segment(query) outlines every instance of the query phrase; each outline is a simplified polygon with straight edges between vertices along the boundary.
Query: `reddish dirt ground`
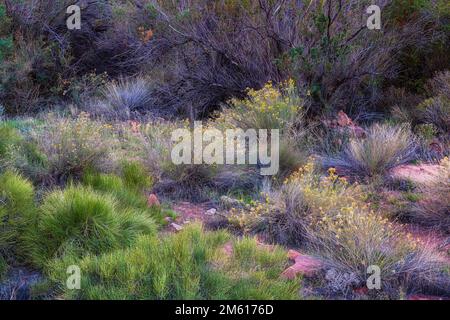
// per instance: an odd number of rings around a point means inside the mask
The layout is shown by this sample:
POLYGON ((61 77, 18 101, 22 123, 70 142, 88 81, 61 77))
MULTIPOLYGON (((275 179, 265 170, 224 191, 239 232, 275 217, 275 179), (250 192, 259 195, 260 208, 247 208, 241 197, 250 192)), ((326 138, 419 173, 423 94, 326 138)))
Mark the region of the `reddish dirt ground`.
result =
POLYGON ((419 165, 401 165, 396 167, 391 171, 391 175, 396 178, 403 179, 407 179, 417 183, 426 183, 435 179, 439 172, 439 165, 427 164, 423 164, 419 165))

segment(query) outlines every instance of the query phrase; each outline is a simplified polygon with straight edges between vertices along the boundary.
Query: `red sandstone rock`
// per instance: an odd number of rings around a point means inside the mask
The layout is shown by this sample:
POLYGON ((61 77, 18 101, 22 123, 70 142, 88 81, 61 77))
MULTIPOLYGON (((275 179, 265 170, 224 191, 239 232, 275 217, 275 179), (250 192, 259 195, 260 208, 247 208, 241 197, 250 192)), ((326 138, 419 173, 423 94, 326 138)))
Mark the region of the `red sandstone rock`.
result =
POLYGON ((298 251, 293 250, 289 250, 288 253, 288 258, 293 261, 295 261, 295 259, 301 255, 298 251))
POLYGON ((317 259, 313 257, 307 255, 303 255, 298 252, 294 250, 290 250, 288 253, 288 257, 296 262, 288 268, 282 273, 282 277, 289 279, 294 279, 297 275, 301 274, 307 276, 311 276, 313 275, 322 268, 322 263, 317 259))
POLYGON ((231 242, 229 242, 225 244, 223 248, 223 253, 224 251, 225 255, 230 256, 233 254, 233 246, 231 242))
POLYGON ((341 111, 338 112, 337 121, 338 125, 342 127, 352 126, 353 124, 352 120, 350 119, 346 113, 341 110, 341 111))
POLYGON ((354 125, 350 127, 349 127, 351 131, 353 136, 357 138, 364 138, 366 135, 366 133, 364 129, 358 126, 354 125))
POLYGON ((155 194, 150 194, 147 200, 147 203, 149 207, 157 206, 158 208, 160 205, 160 204, 159 200, 155 194))
POLYGON ((416 183, 422 184, 430 182, 434 180, 439 174, 439 165, 429 164, 423 164, 419 165, 401 165, 396 167, 391 170, 392 177, 400 179, 408 179, 416 183))

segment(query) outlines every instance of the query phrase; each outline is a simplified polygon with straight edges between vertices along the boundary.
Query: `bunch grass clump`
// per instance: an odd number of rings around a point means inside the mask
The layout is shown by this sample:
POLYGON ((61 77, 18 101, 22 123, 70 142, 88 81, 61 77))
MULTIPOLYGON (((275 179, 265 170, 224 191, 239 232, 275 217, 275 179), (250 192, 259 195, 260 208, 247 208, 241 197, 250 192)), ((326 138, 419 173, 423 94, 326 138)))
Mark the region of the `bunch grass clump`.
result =
POLYGON ((205 232, 199 224, 186 227, 182 232, 159 239, 153 236, 142 236, 132 248, 120 250, 98 256, 88 256, 78 262, 82 271, 81 290, 67 290, 65 285, 66 277, 65 271, 68 264, 73 264, 69 256, 62 260, 55 261, 49 269, 51 278, 61 288, 63 297, 69 299, 238 299, 298 299, 299 280, 287 280, 280 278, 280 274, 286 266, 287 261, 285 251, 277 247, 271 251, 258 247, 254 239, 247 238, 240 240, 235 239, 225 232, 205 232), (223 247, 229 242, 234 250, 229 255, 225 253, 223 247))
POLYGON ((152 97, 149 85, 148 80, 142 77, 138 77, 134 78, 122 78, 116 81, 112 81, 105 86, 101 92, 103 99, 94 103, 93 112, 116 119, 129 119, 135 114, 143 113, 151 108, 152 97))
POLYGON ((35 215, 34 195, 34 189, 32 184, 17 173, 8 171, 0 175, 0 259, 6 264, 7 261, 18 260, 24 256, 23 234, 35 215))
POLYGON ((360 139, 354 139, 350 140, 344 151, 339 156, 326 158, 324 162, 325 166, 335 167, 343 174, 349 176, 363 178, 369 178, 386 175, 391 168, 405 163, 414 159, 416 155, 416 140, 409 127, 405 125, 392 126, 385 124, 376 124, 367 129, 367 137, 360 139))
POLYGON ((147 171, 141 163, 136 161, 126 161, 122 163, 121 169, 121 173, 125 184, 128 188, 133 189, 137 191, 142 191, 150 188, 153 184, 153 180, 147 171))
POLYGON ((0 135, 2 138, 0 142, 0 171, 14 170, 19 172, 34 182, 39 182, 44 180, 48 173, 47 160, 45 156, 39 149, 37 145, 27 136, 28 132, 34 125, 34 121, 27 121, 18 120, 14 121, 10 121, 0 122, 0 135))
MULTIPOLYGON (((124 178, 122 178, 113 174, 109 174, 93 173, 91 172, 84 175, 83 180, 83 184, 91 188, 97 192, 106 195, 113 196, 117 202, 118 207, 123 210, 138 210, 153 218, 159 225, 164 225, 168 223, 165 220, 166 217, 174 215, 172 211, 166 209, 160 206, 148 206, 147 199, 143 190, 137 189, 135 184, 130 184, 124 181, 124 178)), ((147 181, 144 175, 140 180, 147 181)))
POLYGON ((33 230, 29 232, 27 240, 31 248, 33 261, 40 266, 44 266, 51 259, 61 257, 70 251, 79 257, 89 253, 99 254, 119 248, 131 245, 140 234, 153 234, 156 230, 154 220, 144 212, 137 210, 121 209, 113 196, 96 192, 92 188, 77 186, 70 186, 63 191, 54 191, 45 198, 40 209, 40 216, 33 230))

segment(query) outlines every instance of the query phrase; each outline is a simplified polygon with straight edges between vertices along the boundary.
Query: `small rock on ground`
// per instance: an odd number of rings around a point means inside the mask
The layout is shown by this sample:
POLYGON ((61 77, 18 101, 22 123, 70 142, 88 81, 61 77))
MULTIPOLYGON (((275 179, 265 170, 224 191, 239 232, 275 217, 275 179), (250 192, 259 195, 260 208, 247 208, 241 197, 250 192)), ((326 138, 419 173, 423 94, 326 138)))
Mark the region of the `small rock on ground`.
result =
POLYGON ((170 227, 172 230, 173 231, 178 232, 182 230, 184 228, 180 225, 175 223, 171 223, 170 226, 170 227))
POLYGON ((323 267, 321 261, 311 256, 304 255, 294 250, 289 250, 288 255, 289 259, 294 261, 294 265, 291 266, 285 270, 282 274, 282 276, 288 279, 294 279, 297 275, 301 274, 307 276, 311 276, 315 274, 323 267))
POLYGON ((206 215, 212 216, 216 214, 217 210, 218 209, 212 208, 208 210, 205 212, 205 216, 206 215))

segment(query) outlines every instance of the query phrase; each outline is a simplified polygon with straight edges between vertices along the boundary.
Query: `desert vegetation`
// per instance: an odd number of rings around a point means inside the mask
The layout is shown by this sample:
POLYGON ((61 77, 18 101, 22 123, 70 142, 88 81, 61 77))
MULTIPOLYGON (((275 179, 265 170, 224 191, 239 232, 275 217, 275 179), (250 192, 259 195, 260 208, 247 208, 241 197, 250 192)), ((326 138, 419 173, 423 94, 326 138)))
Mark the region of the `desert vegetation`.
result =
MULTIPOLYGON (((450 299, 450 55, 449 37, 450 5, 446 0, 377 0, 382 13, 381 29, 368 29, 366 8, 374 1, 348 0, 265 0, 255 1, 215 0, 132 0, 128 1, 0 0, 0 299, 358 299, 450 299), (255 143, 264 140, 260 130, 279 130, 279 169, 275 175, 261 175, 267 163, 174 163, 172 152, 176 143, 172 134, 179 129, 190 130, 201 120, 203 132, 237 130, 258 132, 255 143), (80 6, 81 29, 70 30, 66 25, 68 5, 80 6), (68 270, 80 270, 79 289, 68 286, 68 270), (380 286, 370 287, 370 276, 379 269, 380 286), (16 274, 26 274, 29 281, 18 280, 16 274)), ((243 138, 243 154, 253 146, 243 138)))

